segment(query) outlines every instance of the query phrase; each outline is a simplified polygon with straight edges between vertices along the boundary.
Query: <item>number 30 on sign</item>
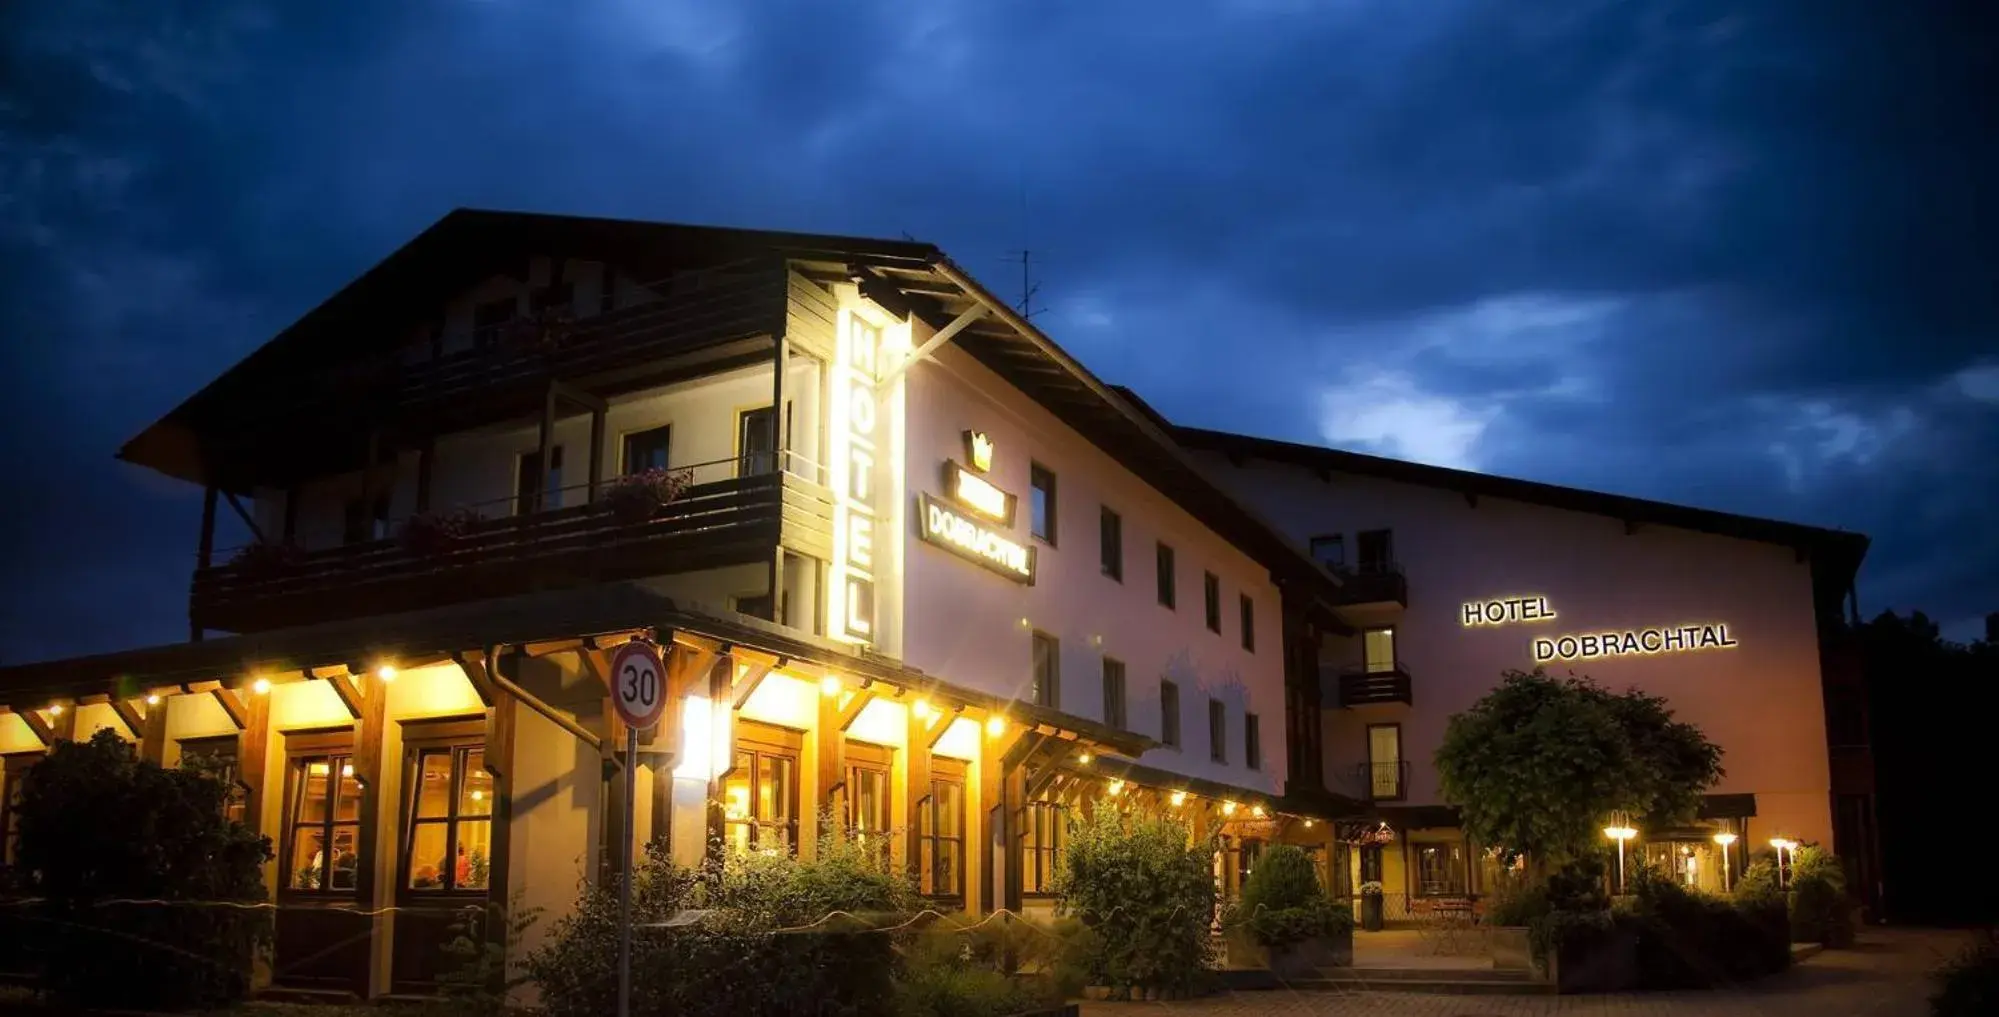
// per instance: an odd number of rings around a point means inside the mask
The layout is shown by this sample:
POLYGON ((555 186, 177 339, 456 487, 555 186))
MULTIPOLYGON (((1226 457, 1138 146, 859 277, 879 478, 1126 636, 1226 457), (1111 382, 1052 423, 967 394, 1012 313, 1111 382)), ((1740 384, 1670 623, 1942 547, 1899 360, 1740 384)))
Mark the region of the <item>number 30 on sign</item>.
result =
POLYGON ((666 696, 662 662, 658 647, 648 642, 633 640, 616 649, 611 660, 612 701, 619 717, 631 729, 642 730, 656 725, 664 712, 666 696))

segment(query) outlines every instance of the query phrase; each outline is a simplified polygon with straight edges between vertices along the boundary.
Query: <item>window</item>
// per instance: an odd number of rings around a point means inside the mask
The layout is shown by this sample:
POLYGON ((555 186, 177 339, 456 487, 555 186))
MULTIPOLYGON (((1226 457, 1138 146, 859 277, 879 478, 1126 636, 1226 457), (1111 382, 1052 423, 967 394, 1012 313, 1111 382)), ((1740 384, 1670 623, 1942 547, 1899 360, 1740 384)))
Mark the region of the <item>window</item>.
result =
POLYGON ((1260 839, 1250 838, 1242 838, 1236 850, 1237 866, 1235 890, 1238 894, 1246 884, 1260 858, 1264 844, 1260 839))
POLYGON ((241 824, 247 816, 247 790, 242 781, 238 757, 238 738, 234 735, 219 736, 183 739, 179 743, 181 750, 181 766, 190 769, 198 768, 219 776, 227 782, 230 788, 230 795, 224 806, 224 818, 241 824))
POLYGON ((1058 803, 1045 800, 1028 801, 1023 817, 1022 852, 1023 894, 1042 895, 1052 893, 1056 876, 1059 871, 1066 837, 1067 809, 1058 803))
POLYGON ((1126 690, 1126 670, 1123 662, 1107 657, 1102 662, 1102 674, 1105 724, 1121 730, 1127 729, 1126 690))
POLYGON ((937 756, 933 761, 929 798, 921 804, 919 819, 919 892, 928 897, 962 899, 965 891, 965 772, 963 763, 937 756))
POLYGON ((549 465, 546 471, 542 470, 540 449, 522 453, 517 464, 516 491, 516 514, 525 514, 561 507, 563 447, 558 445, 550 448, 549 465))
POLYGON ((472 332, 473 348, 481 350, 491 349, 499 345, 509 324, 515 320, 518 314, 518 303, 516 298, 508 297, 479 304, 473 309, 472 332))
POLYGON ((1162 680, 1160 684, 1161 720, 1161 744, 1168 747, 1177 748, 1181 745, 1181 711, 1178 685, 1174 681, 1162 680))
POLYGON ((23 753, 0 758, 0 868, 14 861, 19 839, 18 808, 26 773, 42 756, 38 753, 23 753))
POLYGON ((1253 713, 1245 713, 1245 763, 1250 770, 1261 770, 1260 724, 1259 717, 1253 713))
POLYGON ((281 889, 294 893, 355 893, 358 889, 361 788, 350 756, 331 752, 323 754, 293 756, 288 764, 283 857, 287 860, 281 876, 281 889))
POLYGON ((775 471, 776 436, 774 427, 775 415, 770 406, 741 411, 738 418, 737 441, 740 476, 764 475, 775 471))
POLYGON ((1227 763, 1226 745, 1226 706, 1220 699, 1209 698, 1209 734, 1211 746, 1211 761, 1218 763, 1227 763))
POLYGON ((559 309, 568 309, 574 306, 575 287, 573 282, 565 281, 534 289, 530 294, 530 309, 533 314, 540 315, 559 309))
POLYGON ((662 426, 626 434, 623 439, 623 451, 622 468, 625 475, 635 474, 650 469, 663 469, 668 466, 671 434, 671 425, 662 426))
POLYGON ((1212 631, 1219 634, 1222 630, 1220 580, 1213 572, 1204 572, 1205 617, 1207 627, 1212 631))
POLYGON ((1239 598, 1241 643, 1244 650, 1254 652, 1255 648, 1255 615, 1253 599, 1247 594, 1241 594, 1239 598))
POLYGON ((1415 845, 1417 865, 1417 896, 1457 896, 1466 894, 1466 871, 1464 850, 1462 843, 1420 843, 1415 845))
MULTIPOLYGON (((740 613, 763 619, 772 619, 769 594, 760 594, 740 595, 731 598, 734 610, 740 613)), ((780 592, 779 603, 781 614, 776 620, 785 625, 793 625, 789 590, 780 592)))
POLYGON ((389 535, 389 497, 384 493, 376 499, 372 518, 368 518, 361 499, 350 499, 343 507, 343 544, 352 544, 375 540, 386 539, 389 535))
POLYGON ((1030 470, 1031 502, 1031 534, 1051 545, 1055 545, 1057 538, 1057 499, 1056 478, 1053 472, 1038 463, 1031 463, 1030 470))
POLYGON ((1363 574, 1394 572, 1394 557, 1392 541, 1392 531, 1387 529, 1361 531, 1356 534, 1357 570, 1363 574))
POLYGON ((1397 671, 1395 651, 1395 630, 1391 627, 1364 629, 1362 644, 1364 669, 1369 674, 1390 673, 1397 671))
POLYGON ((1375 724, 1367 727, 1368 767, 1368 798, 1372 800, 1398 800, 1404 796, 1399 724, 1375 724))
POLYGON ((849 832, 862 850, 874 853, 886 872, 891 854, 892 832, 891 749, 849 742, 846 747, 849 818, 849 832))
POLYGON ((1175 568, 1175 553, 1173 548, 1161 541, 1156 547, 1157 600, 1159 604, 1175 610, 1177 599, 1175 568))
POLYGON ((404 885, 413 892, 486 891, 490 874, 492 778, 485 770, 482 744, 424 747, 416 752, 412 774, 411 809, 403 863, 404 885))
POLYGON ((729 846, 739 851, 782 846, 788 853, 796 850, 798 802, 798 756, 796 746, 739 740, 734 767, 723 783, 724 835, 729 846))
POLYGON ((1121 582, 1123 578, 1122 534, 1121 517, 1106 506, 1100 510, 1101 567, 1103 574, 1121 582))
POLYGON ((1312 537, 1309 542, 1309 555, 1329 571, 1338 571, 1344 569, 1346 563, 1344 534, 1332 534, 1312 537))
POLYGON ((616 298, 616 270, 609 265, 604 265, 600 281, 599 306, 599 313, 607 313, 615 308, 616 298))
POLYGON ((1033 634, 1031 701, 1037 705, 1049 707, 1059 707, 1059 643, 1057 638, 1036 630, 1033 634))

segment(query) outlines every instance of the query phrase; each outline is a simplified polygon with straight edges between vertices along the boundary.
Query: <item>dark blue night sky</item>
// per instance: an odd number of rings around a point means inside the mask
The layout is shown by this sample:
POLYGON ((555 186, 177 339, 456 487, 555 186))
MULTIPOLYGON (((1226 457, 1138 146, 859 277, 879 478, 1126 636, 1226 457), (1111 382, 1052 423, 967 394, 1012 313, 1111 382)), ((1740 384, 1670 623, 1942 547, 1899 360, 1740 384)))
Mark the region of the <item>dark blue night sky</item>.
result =
POLYGON ((1105 379, 1129 385, 1178 421, 1867 532, 1876 544, 1859 582, 1862 611, 1923 608, 1963 639, 1999 604, 1999 48, 1987 4, 1837 0, 1760 3, 1281 0, 926 3, 447 0, 261 4, 221 0, 14 0, 0 8, 0 322, 5 337, 4 447, 15 484, 6 512, 0 662, 183 639, 200 492, 112 460, 117 445, 454 205, 921 238, 939 244, 1003 295, 1019 291, 1009 251, 1038 252, 1040 324, 1105 379))

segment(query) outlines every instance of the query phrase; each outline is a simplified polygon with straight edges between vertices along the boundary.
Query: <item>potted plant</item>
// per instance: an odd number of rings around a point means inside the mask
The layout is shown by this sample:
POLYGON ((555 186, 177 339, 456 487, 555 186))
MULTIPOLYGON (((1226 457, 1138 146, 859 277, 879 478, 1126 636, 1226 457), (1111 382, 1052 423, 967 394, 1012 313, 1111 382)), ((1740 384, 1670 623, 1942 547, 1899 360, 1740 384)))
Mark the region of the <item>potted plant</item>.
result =
POLYGON ((303 565, 304 552, 297 544, 290 541, 268 542, 260 540, 242 547, 231 559, 228 565, 252 578, 266 578, 281 575, 303 565))
POLYGON ((1362 883, 1358 888, 1361 899, 1361 927, 1367 931, 1381 931, 1384 925, 1383 906, 1384 887, 1380 881, 1371 880, 1362 883))
POLYGON ((1295 845, 1279 844, 1264 852, 1246 882, 1235 917, 1241 928, 1263 952, 1264 964, 1277 976, 1286 980, 1313 976, 1320 967, 1351 966, 1353 921, 1349 909, 1330 900, 1320 885, 1311 859, 1295 845))
POLYGON ((458 509, 441 512, 428 512, 418 513, 405 522, 399 532, 399 538, 403 548, 413 554, 427 556, 446 553, 454 549, 483 517, 473 509, 458 509))
POLYGON ((655 467, 619 478, 610 485, 605 494, 604 502, 616 519, 623 524, 637 524, 650 520, 660 508, 678 499, 689 486, 691 478, 687 470, 675 471, 655 467))

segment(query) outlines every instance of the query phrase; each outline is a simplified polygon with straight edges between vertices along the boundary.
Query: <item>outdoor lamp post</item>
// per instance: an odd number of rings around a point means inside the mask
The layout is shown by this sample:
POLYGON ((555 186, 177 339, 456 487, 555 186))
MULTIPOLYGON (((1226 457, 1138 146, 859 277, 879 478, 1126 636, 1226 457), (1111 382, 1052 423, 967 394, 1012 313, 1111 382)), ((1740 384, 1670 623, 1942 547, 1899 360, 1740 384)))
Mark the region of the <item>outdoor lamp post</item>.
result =
POLYGON ((1729 858, 1729 847, 1738 839, 1736 834, 1729 832, 1718 832, 1712 838, 1721 847, 1721 872, 1724 892, 1730 891, 1731 873, 1729 858))
POLYGON ((1780 889, 1788 888, 1789 868, 1786 861, 1786 853, 1790 852, 1792 858, 1795 859, 1795 851, 1798 846, 1798 842, 1782 837, 1771 838, 1770 844, 1776 852, 1776 859, 1780 889))
POLYGON ((1625 842, 1636 837, 1638 831, 1627 825, 1619 823, 1604 828, 1604 835, 1617 843, 1617 893, 1622 894, 1625 890, 1625 842))

